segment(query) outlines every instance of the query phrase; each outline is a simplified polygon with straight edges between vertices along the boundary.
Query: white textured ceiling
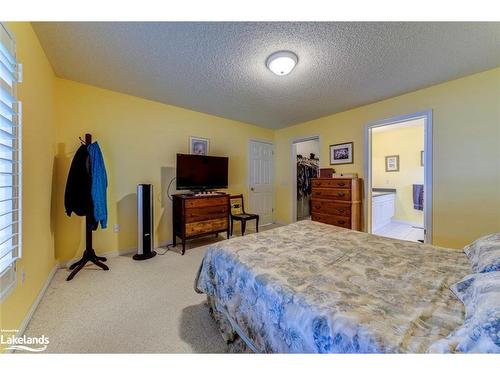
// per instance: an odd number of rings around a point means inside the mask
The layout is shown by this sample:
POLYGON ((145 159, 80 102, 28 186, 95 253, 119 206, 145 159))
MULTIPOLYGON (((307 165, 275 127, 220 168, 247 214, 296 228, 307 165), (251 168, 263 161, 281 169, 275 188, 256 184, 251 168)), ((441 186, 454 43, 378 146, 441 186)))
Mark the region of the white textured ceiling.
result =
POLYGON ((272 128, 280 128, 341 111, 477 72, 500 66, 500 23, 343 23, 277 22, 271 23, 247 22, 166 22, 148 23, 119 22, 57 23, 33 23, 42 45, 57 75, 61 77, 182 107, 272 128), (268 55, 278 50, 291 50, 299 56, 299 63, 288 76, 275 76, 264 66, 268 55))

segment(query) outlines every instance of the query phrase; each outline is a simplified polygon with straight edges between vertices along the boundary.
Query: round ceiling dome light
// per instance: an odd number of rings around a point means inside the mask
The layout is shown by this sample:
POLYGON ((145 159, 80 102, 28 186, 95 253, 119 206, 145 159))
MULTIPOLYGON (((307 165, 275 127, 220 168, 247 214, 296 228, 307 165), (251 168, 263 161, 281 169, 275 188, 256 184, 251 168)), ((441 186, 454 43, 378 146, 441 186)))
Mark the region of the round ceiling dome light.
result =
POLYGON ((298 58, 296 54, 292 52, 288 51, 280 51, 272 54, 268 57, 266 61, 266 65, 270 71, 279 76, 283 76, 289 74, 294 68, 298 62, 298 58))

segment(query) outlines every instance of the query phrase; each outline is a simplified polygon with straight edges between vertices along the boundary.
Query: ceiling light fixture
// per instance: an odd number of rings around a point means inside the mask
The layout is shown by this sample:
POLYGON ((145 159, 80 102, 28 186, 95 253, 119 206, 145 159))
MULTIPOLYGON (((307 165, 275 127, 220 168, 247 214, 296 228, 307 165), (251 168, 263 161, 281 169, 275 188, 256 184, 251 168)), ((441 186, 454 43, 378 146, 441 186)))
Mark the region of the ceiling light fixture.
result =
POLYGON ((270 71, 279 76, 283 76, 289 74, 294 68, 298 62, 298 58, 296 54, 292 52, 288 51, 279 51, 272 54, 268 57, 266 61, 266 65, 270 71))

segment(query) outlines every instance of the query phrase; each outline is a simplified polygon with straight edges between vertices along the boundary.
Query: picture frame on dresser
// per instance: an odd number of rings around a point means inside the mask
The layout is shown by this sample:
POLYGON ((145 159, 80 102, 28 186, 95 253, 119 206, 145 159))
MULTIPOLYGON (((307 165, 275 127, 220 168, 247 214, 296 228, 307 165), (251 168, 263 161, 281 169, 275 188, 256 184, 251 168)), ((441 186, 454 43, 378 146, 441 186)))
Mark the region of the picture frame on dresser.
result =
POLYGON ((344 143, 334 144, 329 146, 330 160, 330 165, 349 164, 353 164, 353 142, 348 142, 344 143))

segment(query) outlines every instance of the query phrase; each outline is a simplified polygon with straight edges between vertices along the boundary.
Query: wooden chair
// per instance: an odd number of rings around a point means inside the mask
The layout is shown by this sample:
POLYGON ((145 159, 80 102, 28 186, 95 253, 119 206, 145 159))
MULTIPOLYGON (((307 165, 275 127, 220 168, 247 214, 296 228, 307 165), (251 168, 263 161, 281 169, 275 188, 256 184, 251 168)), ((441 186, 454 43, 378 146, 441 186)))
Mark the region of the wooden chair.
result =
POLYGON ((259 217, 260 216, 256 214, 246 213, 244 207, 244 203, 243 194, 236 195, 230 196, 230 220, 231 218, 230 227, 230 235, 234 234, 233 233, 233 221, 235 220, 241 222, 241 231, 243 237, 246 229, 246 222, 250 220, 256 220, 256 232, 258 232, 259 217))

